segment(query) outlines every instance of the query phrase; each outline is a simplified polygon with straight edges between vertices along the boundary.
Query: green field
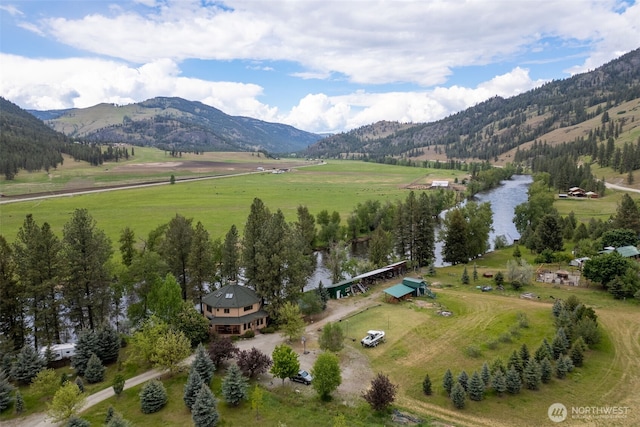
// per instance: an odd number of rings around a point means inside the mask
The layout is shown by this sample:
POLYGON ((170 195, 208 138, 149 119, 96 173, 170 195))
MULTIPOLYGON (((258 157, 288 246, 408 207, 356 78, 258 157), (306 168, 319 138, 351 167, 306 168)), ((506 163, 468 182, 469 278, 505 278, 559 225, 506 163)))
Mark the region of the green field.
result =
POLYGON ((177 214, 202 222, 213 238, 222 237, 234 223, 242 232, 253 198, 259 198, 273 211, 281 209, 289 222, 295 220, 297 206, 306 205, 313 215, 324 209, 341 213, 342 225, 358 203, 371 199, 393 202, 407 196, 406 185, 416 182, 426 183, 434 179, 454 178, 464 176, 461 171, 437 170, 385 165, 352 161, 331 161, 327 164, 300 168, 284 174, 262 173, 151 187, 10 203, 0 205, 0 233, 9 241, 13 241, 27 214, 32 213, 37 223, 48 222, 56 234, 60 235, 64 224, 76 208, 86 208, 113 242, 117 241, 120 231, 127 226, 131 227, 138 237, 146 238, 149 231, 168 221, 177 214))

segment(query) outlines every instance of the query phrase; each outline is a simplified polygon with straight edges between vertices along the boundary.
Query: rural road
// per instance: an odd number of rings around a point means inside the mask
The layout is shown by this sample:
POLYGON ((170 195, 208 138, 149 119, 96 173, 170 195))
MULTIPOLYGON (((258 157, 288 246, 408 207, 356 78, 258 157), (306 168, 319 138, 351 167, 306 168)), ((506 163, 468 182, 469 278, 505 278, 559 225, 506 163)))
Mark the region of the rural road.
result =
MULTIPOLYGON (((317 334, 318 329, 322 328, 327 322, 337 321, 363 310, 372 305, 381 291, 369 293, 365 298, 356 300, 347 299, 329 301, 325 315, 320 319, 307 325, 305 329, 305 336, 312 336, 317 334)), ((266 354, 271 355, 276 346, 286 342, 286 338, 279 333, 272 334, 258 334, 253 339, 237 341, 236 346, 241 350, 250 350, 253 346, 266 354)), ((0 422, 0 427, 53 427, 63 425, 65 423, 54 423, 49 420, 44 413, 36 413, 23 418, 0 422)), ((126 380, 124 388, 128 389, 158 377, 166 372, 154 369, 126 380)), ((115 395, 112 387, 108 387, 87 397, 83 411, 115 395)), ((318 353, 314 351, 298 355, 302 367, 311 367, 318 353)), ((192 355, 183 362, 188 366, 192 361, 192 355)))

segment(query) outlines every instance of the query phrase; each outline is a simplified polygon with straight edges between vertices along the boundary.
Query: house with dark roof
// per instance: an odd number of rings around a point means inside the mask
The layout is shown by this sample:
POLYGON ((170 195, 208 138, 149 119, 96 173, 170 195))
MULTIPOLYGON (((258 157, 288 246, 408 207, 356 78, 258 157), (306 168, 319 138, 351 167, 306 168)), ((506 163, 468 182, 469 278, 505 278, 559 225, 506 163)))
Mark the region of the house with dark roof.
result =
POLYGON ((204 315, 210 320, 210 328, 216 333, 222 335, 241 335, 250 330, 257 331, 267 326, 267 313, 263 310, 261 298, 257 295, 255 291, 245 286, 239 285, 234 283, 225 286, 209 294, 203 298, 204 308, 204 315))

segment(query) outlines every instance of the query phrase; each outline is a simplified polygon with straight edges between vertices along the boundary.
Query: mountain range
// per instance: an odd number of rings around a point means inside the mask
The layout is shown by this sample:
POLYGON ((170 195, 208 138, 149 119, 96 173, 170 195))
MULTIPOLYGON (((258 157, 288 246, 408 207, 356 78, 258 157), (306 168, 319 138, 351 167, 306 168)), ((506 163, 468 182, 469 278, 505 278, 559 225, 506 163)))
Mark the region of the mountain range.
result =
POLYGON ((267 122, 247 117, 228 115, 215 108, 196 101, 190 101, 174 97, 157 97, 142 102, 121 106, 103 103, 89 108, 41 111, 29 110, 31 114, 42 120, 52 128, 76 140, 101 143, 114 142, 150 146, 179 151, 265 151, 271 153, 287 153, 300 151, 322 138, 322 136, 300 130, 288 125, 267 122))

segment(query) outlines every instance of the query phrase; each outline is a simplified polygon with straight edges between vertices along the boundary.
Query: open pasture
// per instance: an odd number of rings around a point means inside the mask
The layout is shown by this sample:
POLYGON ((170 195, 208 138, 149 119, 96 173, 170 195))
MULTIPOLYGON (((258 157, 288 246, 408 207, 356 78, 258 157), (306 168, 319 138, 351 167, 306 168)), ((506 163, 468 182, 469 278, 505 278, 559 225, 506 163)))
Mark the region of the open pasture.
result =
POLYGON ((560 402, 569 408, 587 406, 621 406, 630 408, 626 419, 587 423, 583 420, 566 420, 565 425, 637 425, 640 420, 640 384, 636 375, 640 368, 640 317, 636 304, 613 301, 609 295, 599 290, 538 284, 527 287, 524 291, 537 293, 542 298, 534 300, 522 299, 511 293, 482 293, 473 286, 456 286, 436 289, 437 300, 416 300, 395 305, 383 304, 357 314, 348 320, 349 336, 361 337, 369 329, 385 329, 388 342, 373 349, 361 349, 369 358, 373 372, 384 372, 399 386, 398 405, 422 415, 429 415, 462 425, 479 426, 530 426, 551 425, 546 411, 552 403, 560 402), (549 297, 565 298, 573 294, 596 308, 603 334, 602 341, 596 350, 587 352, 584 367, 578 368, 564 380, 553 379, 550 384, 543 384, 538 391, 522 390, 519 395, 499 397, 489 391, 482 402, 467 401, 466 409, 456 411, 442 388, 442 379, 446 369, 451 369, 455 379, 463 369, 470 375, 480 370, 484 361, 490 364, 498 357, 506 364, 511 353, 525 343, 532 355, 544 338, 551 342, 555 333, 551 311, 553 299, 549 297), (427 373, 431 376, 433 396, 425 396, 422 391, 422 381, 427 373), (527 316, 529 327, 520 327, 518 321, 519 312, 527 316), (454 312, 452 317, 444 317, 436 314, 441 308, 454 312))
POLYGON ((281 209, 289 222, 295 220, 297 207, 304 204, 314 215, 324 209, 339 212, 344 225, 349 213, 361 202, 371 199, 391 202, 406 197, 408 192, 404 187, 415 182, 428 182, 446 177, 453 181, 456 176, 462 177, 465 172, 393 166, 351 161, 331 161, 326 164, 303 167, 280 174, 266 172, 224 177, 205 180, 97 193, 10 203, 0 205, 0 233, 9 241, 13 241, 27 214, 32 213, 37 223, 48 222, 59 236, 63 226, 76 208, 86 208, 114 243, 118 240, 120 231, 127 226, 133 229, 138 237, 145 238, 150 230, 168 221, 177 214, 202 222, 213 238, 223 237, 233 223, 242 231, 253 199, 258 197, 273 211, 281 209))

